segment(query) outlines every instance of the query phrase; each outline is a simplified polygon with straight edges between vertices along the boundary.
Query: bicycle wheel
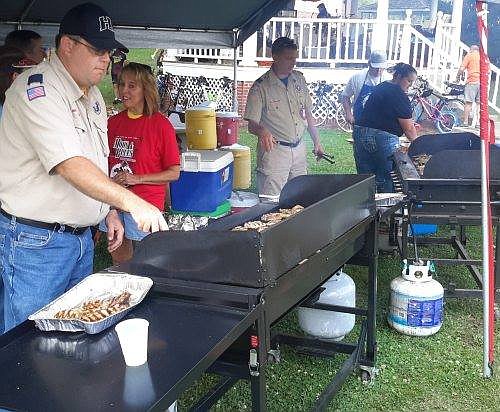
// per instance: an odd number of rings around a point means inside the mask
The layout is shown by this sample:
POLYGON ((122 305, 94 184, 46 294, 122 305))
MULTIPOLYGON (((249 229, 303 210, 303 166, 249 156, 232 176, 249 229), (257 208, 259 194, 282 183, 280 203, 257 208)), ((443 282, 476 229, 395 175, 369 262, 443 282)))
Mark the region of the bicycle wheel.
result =
POLYGON ((449 99, 443 106, 443 110, 453 112, 456 118, 456 122, 455 125, 456 125, 462 121, 464 114, 464 103, 462 100, 458 99, 449 99))
POLYGON ((440 133, 446 133, 451 132, 457 123, 457 119, 454 113, 450 111, 446 111, 442 110, 439 114, 435 124, 440 133))
POLYGON ((311 111, 314 120, 314 124, 317 128, 318 127, 324 124, 328 118, 329 116, 330 109, 330 105, 326 104, 324 104, 324 100, 322 99, 317 99, 313 104, 311 111))
POLYGON ((418 102, 414 103, 416 104, 412 104, 412 117, 415 123, 416 122, 420 122, 422 119, 423 121, 424 113, 422 103, 418 102))
POLYGON ((176 102, 176 106, 175 110, 184 111, 188 108, 193 106, 196 104, 193 100, 193 96, 192 95, 191 90, 182 88, 184 89, 178 89, 178 93, 176 102))
POLYGON ((344 107, 340 103, 335 112, 335 118, 337 126, 343 131, 348 133, 352 132, 352 125, 346 119, 344 107))

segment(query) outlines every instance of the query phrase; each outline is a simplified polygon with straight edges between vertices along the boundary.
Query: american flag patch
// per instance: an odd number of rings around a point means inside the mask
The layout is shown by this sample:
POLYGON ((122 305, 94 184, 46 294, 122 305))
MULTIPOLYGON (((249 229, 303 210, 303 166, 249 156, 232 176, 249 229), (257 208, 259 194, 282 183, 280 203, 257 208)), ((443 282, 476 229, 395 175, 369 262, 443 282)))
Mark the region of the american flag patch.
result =
POLYGON ((44 88, 44 86, 38 86, 28 89, 27 90, 27 95, 29 100, 31 101, 37 98, 46 96, 44 88))

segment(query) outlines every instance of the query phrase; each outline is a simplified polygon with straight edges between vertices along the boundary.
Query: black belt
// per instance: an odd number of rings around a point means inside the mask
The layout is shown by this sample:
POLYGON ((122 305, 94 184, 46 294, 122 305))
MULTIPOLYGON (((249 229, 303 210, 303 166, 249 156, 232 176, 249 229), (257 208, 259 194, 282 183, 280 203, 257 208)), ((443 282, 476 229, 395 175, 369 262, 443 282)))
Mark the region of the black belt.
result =
POLYGON ((280 145, 287 147, 295 148, 296 147, 300 144, 302 139, 300 139, 296 142, 291 143, 293 142, 282 141, 278 140, 277 143, 280 145))
POLYGON ((28 219, 16 217, 8 213, 0 208, 0 213, 9 219, 15 218, 18 223, 30 226, 53 231, 60 231, 62 228, 62 231, 76 235, 80 235, 84 233, 90 226, 80 227, 74 227, 66 225, 62 225, 58 223, 49 223, 28 219))

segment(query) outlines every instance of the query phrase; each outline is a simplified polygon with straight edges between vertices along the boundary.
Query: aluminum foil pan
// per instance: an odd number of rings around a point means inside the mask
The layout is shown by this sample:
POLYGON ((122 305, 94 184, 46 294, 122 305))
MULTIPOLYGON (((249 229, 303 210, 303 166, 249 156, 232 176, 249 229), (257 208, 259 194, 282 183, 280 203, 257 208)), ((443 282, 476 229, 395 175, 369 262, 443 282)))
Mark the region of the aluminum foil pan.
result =
POLYGON ((142 301, 154 283, 150 278, 117 272, 111 273, 100 272, 91 275, 86 278, 52 302, 30 316, 28 319, 34 321, 36 326, 42 331, 61 331, 76 332, 83 331, 90 334, 96 334, 113 325, 121 319, 132 309, 142 301), (130 306, 97 322, 87 322, 75 319, 56 319, 55 315, 58 311, 73 308, 93 299, 104 299, 118 295, 125 291, 130 292, 130 306))
POLYGON ((199 229, 207 226, 208 224, 209 218, 205 216, 197 216, 178 214, 174 214, 165 216, 169 229, 169 230, 186 231, 198 230, 199 229))

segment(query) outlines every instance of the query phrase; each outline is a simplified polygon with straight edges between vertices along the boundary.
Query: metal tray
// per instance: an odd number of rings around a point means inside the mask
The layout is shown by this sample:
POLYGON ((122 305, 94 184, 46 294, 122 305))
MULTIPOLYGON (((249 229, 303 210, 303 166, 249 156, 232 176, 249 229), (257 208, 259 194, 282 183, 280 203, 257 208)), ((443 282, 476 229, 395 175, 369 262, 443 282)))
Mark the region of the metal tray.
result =
POLYGON ((113 325, 121 319, 134 307, 142 301, 154 283, 150 278, 146 277, 130 275, 125 273, 108 273, 100 272, 91 275, 84 279, 68 291, 52 302, 30 316, 28 319, 34 321, 36 326, 43 331, 58 331, 77 332, 84 331, 90 334, 96 334, 113 325), (60 310, 72 308, 92 299, 101 299, 110 297, 121 293, 126 290, 131 294, 129 307, 108 317, 96 322, 86 322, 79 320, 71 320, 57 319, 53 316, 60 310))
POLYGON ((375 196, 375 200, 376 206, 381 207, 388 207, 393 206, 400 202, 405 198, 405 194, 397 193, 376 193, 375 196))

